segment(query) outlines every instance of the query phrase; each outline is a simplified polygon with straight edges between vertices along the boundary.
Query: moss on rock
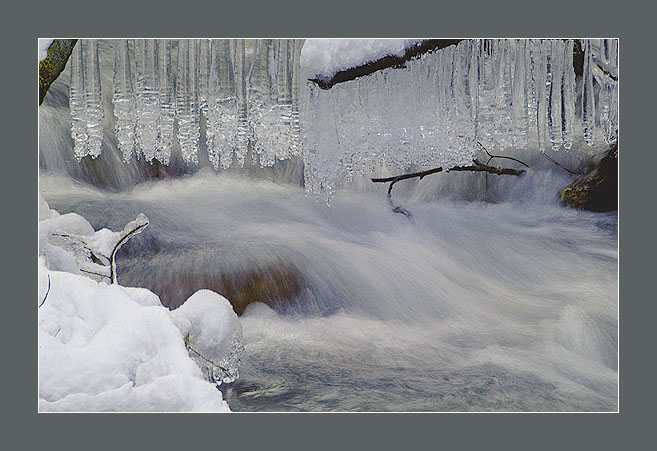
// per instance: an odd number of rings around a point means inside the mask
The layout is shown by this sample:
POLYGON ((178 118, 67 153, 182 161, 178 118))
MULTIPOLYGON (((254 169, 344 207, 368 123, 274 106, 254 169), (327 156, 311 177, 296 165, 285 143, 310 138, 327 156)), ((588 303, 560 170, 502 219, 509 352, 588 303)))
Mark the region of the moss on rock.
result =
POLYGON ((574 208, 600 212, 614 211, 618 209, 618 146, 616 143, 607 153, 602 159, 590 172, 576 180, 567 187, 561 190, 559 194, 562 202, 566 205, 574 208))
POLYGON ((55 39, 48 49, 46 58, 39 63, 39 105, 41 105, 50 86, 54 82, 64 69, 68 60, 78 39, 55 39))

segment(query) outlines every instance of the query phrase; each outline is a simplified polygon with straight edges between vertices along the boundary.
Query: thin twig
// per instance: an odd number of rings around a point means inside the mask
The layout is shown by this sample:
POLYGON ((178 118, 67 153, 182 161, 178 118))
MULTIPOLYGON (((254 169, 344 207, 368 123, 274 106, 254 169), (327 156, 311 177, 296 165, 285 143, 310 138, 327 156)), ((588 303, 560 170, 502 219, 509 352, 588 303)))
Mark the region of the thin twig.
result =
POLYGON ((50 276, 48 273, 48 286, 47 291, 42 302, 39 304, 38 308, 40 308, 45 302, 48 296, 51 287, 51 283, 50 276))
POLYGON ((562 165, 555 160, 548 156, 545 152, 541 152, 542 155, 549 160, 562 169, 573 175, 584 175, 581 173, 579 173, 571 170, 562 165))
POLYGON ((80 271, 86 273, 98 276, 107 278, 111 280, 111 277, 108 275, 97 272, 87 270, 80 268, 79 269, 80 271))
POLYGON ((421 181, 425 176, 441 172, 458 172, 462 171, 479 172, 483 172, 501 175, 512 175, 519 176, 525 173, 525 170, 520 169, 503 168, 499 168, 487 165, 480 162, 476 159, 473 160, 474 165, 468 166, 458 166, 447 169, 440 167, 418 172, 383 178, 370 178, 373 183, 390 183, 388 190, 388 198, 389 202, 393 208, 393 212, 403 214, 410 219, 412 218, 411 213, 400 206, 395 206, 392 201, 391 194, 393 185, 399 181, 418 177, 421 181))
POLYGON ((616 82, 618 81, 618 77, 616 76, 615 76, 608 71, 603 68, 600 64, 596 62, 597 67, 601 70, 603 74, 612 80, 616 82))
POLYGON ((226 376, 230 378, 233 377, 228 371, 220 365, 207 358, 194 349, 193 349, 189 343, 187 343, 187 348, 194 353, 207 362, 220 369, 224 374, 226 376))
POLYGON ((372 178, 371 181, 375 183, 384 183, 391 182, 395 183, 398 181, 413 178, 419 178, 421 179, 428 175, 441 172, 461 172, 465 171, 478 172, 485 172, 500 175, 512 175, 519 176, 525 173, 525 170, 508 168, 495 167, 484 164, 475 159, 473 161, 474 165, 468 166, 457 166, 447 169, 443 169, 442 167, 434 168, 429 170, 406 174, 382 178, 372 178))
POLYGON ((489 164, 491 160, 495 158, 508 159, 519 163, 528 168, 529 168, 529 165, 518 159, 511 157, 507 156, 495 155, 490 154, 486 148, 479 142, 476 143, 483 149, 486 154, 490 157, 486 164, 489 164))

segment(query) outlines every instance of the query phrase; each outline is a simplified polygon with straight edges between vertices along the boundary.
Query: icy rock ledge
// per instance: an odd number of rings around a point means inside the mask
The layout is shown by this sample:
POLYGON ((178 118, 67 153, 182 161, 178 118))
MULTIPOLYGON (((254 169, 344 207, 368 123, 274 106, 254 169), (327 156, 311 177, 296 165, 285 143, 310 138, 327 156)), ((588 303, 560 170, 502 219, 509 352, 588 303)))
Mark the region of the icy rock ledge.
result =
MULTIPOLYGON (((102 411, 229 412, 229 407, 216 387, 217 383, 233 381, 237 376, 242 334, 241 325, 228 300, 210 290, 202 290, 191 296, 181 308, 172 312, 162 305, 157 295, 143 288, 133 288, 99 282, 82 275, 51 269, 45 255, 40 255, 38 271, 38 317, 39 411, 98 412, 102 411), (212 361, 220 362, 225 371, 220 381, 207 379, 214 369, 196 363, 186 345, 186 336, 194 349, 212 361)), ((56 218, 58 227, 69 231, 88 232, 91 227, 81 216, 59 215, 39 198, 40 224, 56 218)), ((52 227, 40 227, 40 235, 47 232, 52 227)))

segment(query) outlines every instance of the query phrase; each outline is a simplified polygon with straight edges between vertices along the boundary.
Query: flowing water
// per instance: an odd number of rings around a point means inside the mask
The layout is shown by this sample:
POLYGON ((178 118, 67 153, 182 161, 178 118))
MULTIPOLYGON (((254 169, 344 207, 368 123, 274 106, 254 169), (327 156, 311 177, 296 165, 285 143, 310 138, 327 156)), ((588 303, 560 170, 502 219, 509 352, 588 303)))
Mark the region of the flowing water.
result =
MULTIPOLYGON (((298 157, 266 169, 248 165, 214 173, 203 140, 199 141, 199 171, 184 166, 181 148, 174 139, 169 167, 134 158, 124 165, 116 136, 111 98, 113 47, 100 43, 101 70, 104 102, 102 155, 76 162, 70 131, 68 71, 54 83, 39 110, 40 192, 59 213, 76 212, 87 218, 96 229, 107 227, 117 231, 143 211, 151 221, 149 227, 122 247, 117 258, 120 284, 146 287, 158 294, 164 304, 175 308, 197 289, 208 287, 228 296, 241 313, 245 346, 239 380, 220 388, 234 411, 616 411, 618 407, 618 215, 596 214, 559 207, 555 193, 573 180, 535 152, 529 162, 534 169, 521 178, 463 174, 439 174, 417 182, 407 181, 395 185, 394 200, 413 213, 413 221, 391 212, 384 186, 357 179, 356 189, 339 189, 329 207, 303 195, 303 165, 298 157)), ((583 160, 588 147, 574 144, 572 150, 554 155, 562 163, 574 167, 583 160)))
POLYGON ((233 411, 611 411, 617 410, 618 364, 618 280, 617 215, 580 212, 558 206, 552 195, 563 180, 552 172, 529 173, 522 183, 511 184, 503 201, 497 204, 451 200, 405 200, 404 206, 413 212, 413 222, 392 213, 385 199, 385 187, 373 192, 339 191, 330 207, 307 198, 300 187, 240 176, 203 171, 191 177, 140 184, 128 191, 113 194, 63 177, 40 176, 40 190, 51 206, 61 212, 75 211, 89 219, 93 226, 117 229, 143 211, 151 220, 148 230, 125 245, 118 256, 120 284, 148 287, 174 306, 184 301, 183 288, 195 289, 219 276, 255 268, 288 267, 297 281, 293 291, 269 303, 251 303, 241 317, 245 347, 239 380, 221 388, 233 411))

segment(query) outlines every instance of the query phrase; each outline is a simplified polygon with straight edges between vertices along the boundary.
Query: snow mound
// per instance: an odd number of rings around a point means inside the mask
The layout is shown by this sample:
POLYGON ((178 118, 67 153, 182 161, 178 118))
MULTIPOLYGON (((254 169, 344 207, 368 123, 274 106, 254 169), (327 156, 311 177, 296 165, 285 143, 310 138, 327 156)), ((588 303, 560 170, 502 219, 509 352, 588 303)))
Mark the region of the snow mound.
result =
POLYGON ((323 81, 328 81, 339 71, 363 65, 389 55, 394 56, 402 56, 408 48, 418 44, 422 40, 414 39, 307 39, 303 47, 301 53, 300 65, 307 78, 317 78, 323 81))
POLYGON ((203 371, 208 379, 213 380, 218 384, 232 382, 239 377, 238 368, 242 351, 242 326, 229 301, 221 295, 209 290, 199 290, 186 300, 182 306, 171 312, 172 318, 185 337, 190 349, 190 355, 203 371))
MULTIPOLYGON (((176 325, 172 312, 162 306, 157 296, 147 290, 100 283, 80 275, 47 270, 41 257, 39 267, 39 303, 43 305, 38 310, 39 411, 184 411, 227 412, 229 408, 214 384, 208 382, 199 368, 189 357, 183 333, 176 325)), ((213 331, 226 330, 226 316, 211 313, 202 324, 213 331)))
MULTIPOLYGON (((182 307, 172 313, 162 305, 158 296, 146 289, 123 287, 94 280, 81 274, 75 254, 49 242, 54 233, 74 234, 103 249, 115 241, 117 233, 104 229, 96 232, 86 219, 74 213, 60 215, 39 195, 38 333, 39 391, 39 411, 140 411, 230 412, 216 384, 234 381, 238 376, 237 368, 242 349, 242 327, 228 300, 210 290, 202 290, 192 295, 182 307), (206 359, 219 365, 208 365, 206 359)), ((125 228, 147 224, 146 216, 141 215, 125 228)))

